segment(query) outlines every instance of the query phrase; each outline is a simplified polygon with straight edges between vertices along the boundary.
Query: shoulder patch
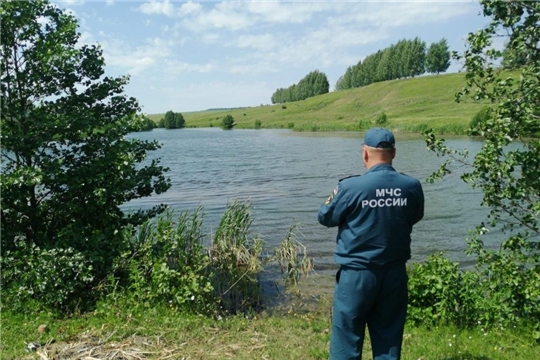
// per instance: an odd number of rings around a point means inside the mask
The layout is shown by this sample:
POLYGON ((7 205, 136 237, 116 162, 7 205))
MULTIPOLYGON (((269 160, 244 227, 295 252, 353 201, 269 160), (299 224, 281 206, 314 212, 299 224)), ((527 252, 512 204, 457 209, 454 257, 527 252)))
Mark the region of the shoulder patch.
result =
POLYGON ((359 177, 362 175, 352 175, 339 179, 339 183, 340 182, 343 180, 355 177, 359 177))
POLYGON ((336 187, 330 195, 325 202, 325 205, 328 205, 333 199, 336 194, 337 196, 338 191, 338 187, 340 186, 336 186, 336 187))
POLYGON ((402 172, 398 172, 402 175, 404 175, 408 177, 413 177, 409 175, 402 172))

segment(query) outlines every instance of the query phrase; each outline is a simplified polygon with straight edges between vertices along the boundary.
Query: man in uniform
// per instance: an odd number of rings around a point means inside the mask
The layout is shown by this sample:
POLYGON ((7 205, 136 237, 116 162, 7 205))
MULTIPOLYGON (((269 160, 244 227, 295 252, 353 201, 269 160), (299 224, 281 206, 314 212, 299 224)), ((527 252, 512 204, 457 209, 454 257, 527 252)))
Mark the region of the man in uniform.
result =
POLYGON ((422 219, 424 211, 424 197, 422 187, 418 180, 398 172, 391 166, 396 153, 394 136, 388 129, 372 128, 366 133, 363 146, 363 162, 368 171, 363 175, 341 179, 333 192, 319 210, 318 219, 321 224, 328 227, 338 227, 337 242, 334 258, 340 269, 337 273, 333 307, 333 320, 330 347, 330 360, 361 359, 366 324, 371 338, 373 358, 377 360, 400 358, 402 340, 407 308, 407 282, 406 263, 412 253, 410 249, 412 226, 422 219))

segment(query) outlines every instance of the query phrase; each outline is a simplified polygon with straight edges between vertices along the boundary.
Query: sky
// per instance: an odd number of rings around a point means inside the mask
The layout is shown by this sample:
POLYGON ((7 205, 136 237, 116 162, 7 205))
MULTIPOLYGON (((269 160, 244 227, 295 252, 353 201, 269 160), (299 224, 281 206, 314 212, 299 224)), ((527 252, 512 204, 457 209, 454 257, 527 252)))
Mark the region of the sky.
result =
MULTIPOLYGON (((79 20, 80 44, 99 44, 103 49, 107 76, 130 75, 130 82, 125 93, 138 99, 144 114, 164 113, 169 110, 182 113, 217 108, 251 107, 271 103, 271 95, 279 88, 285 88, 297 83, 311 71, 317 70, 326 74, 332 92, 339 77, 350 67, 367 56, 405 39, 418 37, 429 45, 446 37, 451 50, 462 52, 466 49, 466 35, 488 25, 488 20, 482 16, 478 1, 465 0, 443 1, 298 1, 185 1, 164 0, 136 1, 112 0, 93 1, 75 0, 52 0, 57 6, 70 12, 79 20)), ((453 62, 448 72, 458 72, 461 65, 453 62)))

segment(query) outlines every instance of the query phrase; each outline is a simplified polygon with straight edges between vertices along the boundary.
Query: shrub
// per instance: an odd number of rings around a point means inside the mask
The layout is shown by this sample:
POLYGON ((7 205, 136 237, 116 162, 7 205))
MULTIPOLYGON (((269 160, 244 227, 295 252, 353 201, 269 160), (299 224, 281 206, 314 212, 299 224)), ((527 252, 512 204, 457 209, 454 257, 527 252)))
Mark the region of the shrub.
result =
POLYGON ((458 326, 471 326, 476 325, 479 318, 481 305, 483 297, 478 274, 471 272, 459 272, 458 263, 449 261, 441 254, 437 254, 428 258, 424 264, 418 263, 409 268, 409 305, 408 320, 415 324, 454 324, 458 326))
POLYGON ((358 121, 358 129, 363 130, 369 129, 371 126, 370 122, 367 120, 362 120, 358 121))
POLYGON ((286 105, 282 105, 281 109, 282 108, 283 109, 287 109, 287 106, 286 105))
POLYGON ((289 122, 291 123, 288 123, 287 127, 290 129, 293 129, 295 126, 294 122, 289 122))
POLYGON ((473 327, 480 323, 486 327, 515 325, 523 321, 528 321, 536 325, 540 320, 540 310, 537 305, 540 301, 540 279, 539 270, 534 268, 524 269, 515 260, 506 255, 499 255, 488 266, 473 270, 459 270, 457 262, 451 262, 440 254, 431 256, 424 264, 415 264, 409 268, 409 303, 408 320, 415 324, 452 324, 459 327, 473 327))
POLYGON ((91 303, 95 296, 87 290, 94 280, 92 266, 82 253, 70 247, 66 248, 41 249, 33 243, 28 243, 25 237, 17 237, 15 241, 15 248, 7 251, 0 259, 2 274, 1 284, 2 290, 2 302, 10 304, 11 310, 20 312, 31 311, 35 309, 27 308, 27 304, 34 302, 42 309, 71 310, 80 305, 85 306, 80 302, 85 300, 91 303), (82 293, 87 295, 81 298, 82 293))
POLYGON ((385 112, 383 111, 377 115, 375 119, 375 123, 378 125, 383 126, 387 124, 387 116, 385 112))
POLYGON ((202 225, 203 213, 201 207, 192 212, 182 212, 176 223, 172 219, 172 213, 168 212, 157 218, 157 222, 147 222, 140 226, 132 240, 132 247, 130 252, 125 255, 123 264, 119 265, 119 271, 123 270, 128 273, 127 295, 137 303, 149 306, 160 304, 166 304, 179 310, 202 313, 212 312, 216 308, 217 300, 214 296, 211 281, 211 276, 208 272, 209 258, 202 245, 202 225))
POLYGON ((254 124, 254 128, 256 129, 260 129, 262 124, 263 123, 259 120, 255 120, 254 124))
POLYGON ((234 118, 229 114, 227 114, 227 115, 223 117, 221 123, 221 127, 225 130, 229 130, 233 128, 236 124, 235 125, 234 118))

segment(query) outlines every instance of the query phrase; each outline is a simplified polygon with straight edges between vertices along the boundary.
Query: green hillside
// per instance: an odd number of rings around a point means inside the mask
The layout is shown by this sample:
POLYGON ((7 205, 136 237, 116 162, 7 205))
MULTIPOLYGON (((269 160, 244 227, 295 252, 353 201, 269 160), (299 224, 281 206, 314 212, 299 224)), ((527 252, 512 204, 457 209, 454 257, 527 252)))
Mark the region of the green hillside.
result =
MULTIPOLYGON (((482 104, 469 101, 462 103, 455 103, 455 94, 465 85, 465 74, 457 73, 408 79, 386 81, 359 88, 337 91, 300 101, 290 103, 225 110, 214 110, 182 113, 188 127, 218 127, 222 117, 229 113, 233 116, 238 128, 254 128, 255 122, 259 119, 262 128, 291 128, 300 131, 360 130, 374 126, 377 115, 382 111, 386 113, 388 121, 385 126, 395 131, 414 132, 430 127, 437 133, 464 133, 473 115, 480 110, 482 104)), ((154 120, 159 120, 164 114, 148 115, 154 120)))

